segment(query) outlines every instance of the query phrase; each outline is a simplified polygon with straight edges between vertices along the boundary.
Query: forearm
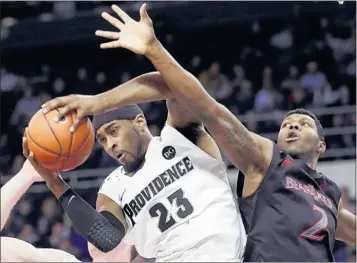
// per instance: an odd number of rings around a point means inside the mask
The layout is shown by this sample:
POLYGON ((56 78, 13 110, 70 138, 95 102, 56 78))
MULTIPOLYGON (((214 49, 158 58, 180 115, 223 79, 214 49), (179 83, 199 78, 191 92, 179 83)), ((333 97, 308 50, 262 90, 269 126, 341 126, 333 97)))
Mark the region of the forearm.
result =
POLYGON ((336 235, 336 239, 338 239, 355 246, 356 244, 356 216, 347 210, 342 208, 339 212, 338 222, 337 226, 336 235))
POLYGON ((170 54, 162 45, 159 41, 155 41, 151 46, 150 51, 147 55, 148 58, 159 72, 174 93, 175 97, 179 98, 183 102, 188 105, 190 109, 198 115, 202 119, 210 115, 209 112, 216 109, 215 108, 218 104, 206 91, 196 77, 182 67, 170 54))
POLYGON ((26 176, 25 171, 21 171, 17 174, 1 188, 1 230, 3 229, 13 208, 19 200, 25 193, 32 184, 33 182, 30 177, 26 176))
MULTIPOLYGON (((73 255, 69 253, 58 249, 46 248, 37 248, 37 249, 41 254, 44 260, 40 262, 81 262, 73 255)), ((39 262, 41 261, 36 261, 39 262)))
POLYGON ((97 211, 85 201, 77 194, 59 177, 53 178, 46 182, 51 191, 55 195, 63 209, 71 220, 74 226, 83 237, 101 251, 104 252, 108 252, 114 249, 120 242, 123 236, 123 232, 116 228, 109 222, 107 218, 97 211))
POLYGON ((106 92, 96 95, 99 104, 104 107, 100 110, 103 112, 127 105, 155 101, 164 100, 172 96, 172 92, 165 81, 162 77, 159 72, 153 72, 144 74, 129 81, 121 85, 106 92))

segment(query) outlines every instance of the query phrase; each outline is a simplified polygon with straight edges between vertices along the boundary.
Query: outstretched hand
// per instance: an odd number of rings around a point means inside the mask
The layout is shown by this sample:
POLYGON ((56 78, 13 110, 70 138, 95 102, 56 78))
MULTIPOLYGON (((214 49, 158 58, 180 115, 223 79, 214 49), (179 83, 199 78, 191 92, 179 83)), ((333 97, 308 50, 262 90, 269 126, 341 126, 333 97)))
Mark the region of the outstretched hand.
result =
POLYGON ((102 113, 104 105, 97 100, 96 100, 95 96, 83 95, 70 95, 66 96, 55 98, 49 101, 42 105, 43 113, 46 113, 52 110, 57 109, 58 113, 57 120, 58 121, 68 113, 72 111, 76 111, 76 116, 74 121, 72 127, 70 127, 70 132, 74 132, 79 125, 83 118, 90 115, 94 115, 102 113))
POLYGON ((117 28, 120 32, 96 30, 96 36, 114 40, 109 42, 101 44, 100 46, 102 49, 113 48, 125 48, 137 54, 146 55, 150 50, 150 46, 156 39, 153 27, 152 21, 148 15, 146 8, 146 4, 143 4, 140 9, 140 21, 138 22, 134 20, 126 13, 116 5, 112 5, 112 10, 116 13, 121 20, 112 16, 105 12, 102 13, 102 17, 112 25, 117 28))

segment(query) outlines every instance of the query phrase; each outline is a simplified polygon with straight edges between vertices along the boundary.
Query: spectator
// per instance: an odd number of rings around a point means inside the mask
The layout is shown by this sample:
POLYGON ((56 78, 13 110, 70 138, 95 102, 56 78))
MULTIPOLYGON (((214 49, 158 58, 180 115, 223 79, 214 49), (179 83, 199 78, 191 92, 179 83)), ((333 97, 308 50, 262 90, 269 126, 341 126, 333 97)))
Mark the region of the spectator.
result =
POLYGON ((0 145, 0 170, 3 171, 8 171, 8 170, 10 167, 11 161, 11 157, 9 147, 8 137, 7 134, 3 134, 2 136, 1 134, 0 145))
POLYGON ((77 72, 77 80, 76 89, 76 93, 81 94, 93 94, 93 83, 92 81, 88 79, 87 73, 87 69, 83 68, 79 68, 77 72))
POLYGON ((279 103, 282 99, 280 95, 274 90, 272 80, 272 69, 269 67, 265 67, 263 71, 263 85, 260 91, 256 94, 254 102, 254 107, 255 111, 259 112, 266 111, 270 111, 274 109, 279 103))
POLYGON ((215 63, 212 63, 208 71, 205 71, 200 74, 199 79, 201 83, 206 89, 209 94, 218 100, 226 98, 228 96, 231 89, 228 77, 221 73, 220 64, 217 62, 213 62, 215 63))
POLYGON ((106 84, 107 78, 105 73, 101 71, 99 72, 98 72, 96 76, 96 80, 97 84, 105 86, 104 85, 106 84))
POLYGON ((272 46, 277 48, 281 50, 284 50, 292 47, 293 41, 293 36, 290 28, 286 28, 281 31, 277 33, 271 37, 270 43, 272 46))
POLYGON ((53 97, 57 97, 64 96, 66 93, 66 88, 65 83, 63 79, 59 77, 58 79, 57 77, 53 83, 52 89, 52 93, 53 97))
POLYGON ((356 59, 354 58, 347 66, 345 69, 345 74, 352 77, 356 77, 356 59))
POLYGON ((23 122, 28 123, 32 117, 40 108, 42 104, 41 99, 39 96, 35 96, 34 97, 32 88, 28 86, 29 87, 25 87, 24 92, 24 96, 16 105, 15 110, 11 117, 11 124, 14 125, 19 125, 20 123, 20 117, 24 117, 23 122))
POLYGON ((30 223, 30 217, 32 213, 32 204, 28 199, 24 198, 23 198, 14 209, 14 213, 12 218, 11 223, 9 226, 9 231, 10 231, 16 234, 19 234, 22 230, 26 224, 30 223))
POLYGON ((236 99, 239 110, 239 112, 243 114, 247 111, 252 109, 254 102, 254 95, 253 91, 252 84, 250 81, 244 80, 240 85, 240 89, 236 97, 233 97, 233 99, 236 99))
POLYGON ((53 13, 59 18, 68 19, 74 17, 76 12, 76 4, 73 0, 73 2, 69 1, 61 1, 59 2, 53 2, 53 13))
POLYGON ((18 236, 18 238, 27 242, 30 243, 34 244, 35 243, 39 240, 39 236, 35 233, 32 226, 28 224, 25 224, 23 228, 18 236))
POLYGON ((53 224, 50 237, 49 236, 49 240, 51 247, 59 247, 60 243, 63 239, 68 239, 69 237, 69 232, 64 229, 61 223, 57 222, 58 223, 53 224))
POLYGON ((322 72, 318 71, 318 66, 316 62, 314 61, 310 61, 307 65, 307 71, 301 78, 300 84, 305 90, 312 93, 317 90, 321 88, 324 85, 325 81, 325 76, 322 72))
POLYGON ((191 59, 189 71, 194 75, 198 75, 201 70, 201 58, 199 56, 195 56, 191 59))
POLYGON ((121 82, 119 83, 124 83, 130 80, 131 78, 131 76, 129 72, 123 72, 121 75, 121 82))
POLYGON ((298 79, 298 69, 295 65, 291 65, 289 69, 289 76, 284 79, 281 86, 282 86, 283 89, 291 90, 300 88, 300 83, 298 79))
POLYGON ((306 95, 305 91, 300 87, 295 87, 290 94, 289 99, 289 110, 290 110, 298 108, 303 108, 307 107, 308 103, 308 98, 306 95))
POLYGON ((1 80, 1 92, 11 92, 15 90, 16 86, 17 86, 20 84, 21 80, 21 78, 14 74, 9 72, 4 68, 1 68, 0 78, 1 80))
POLYGON ((57 219, 56 210, 56 203, 53 198, 48 198, 42 203, 41 210, 42 214, 38 221, 37 228, 38 232, 42 235, 48 235, 51 231, 52 226, 56 220, 57 219))
POLYGON ((11 175, 15 175, 16 174, 20 171, 25 160, 25 159, 22 154, 18 154, 20 155, 16 155, 16 157, 15 157, 13 162, 12 165, 10 172, 11 175))

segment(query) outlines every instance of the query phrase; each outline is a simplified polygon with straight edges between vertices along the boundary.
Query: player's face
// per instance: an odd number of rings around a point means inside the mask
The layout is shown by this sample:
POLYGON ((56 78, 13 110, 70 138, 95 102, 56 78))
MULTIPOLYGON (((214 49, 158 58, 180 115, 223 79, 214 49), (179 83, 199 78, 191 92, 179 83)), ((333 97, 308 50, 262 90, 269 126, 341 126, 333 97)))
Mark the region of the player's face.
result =
POLYGON ((143 147, 142 139, 139 132, 132 121, 126 120, 116 120, 105 124, 98 130, 96 135, 97 139, 101 144, 106 152, 113 158, 119 162, 124 167, 125 171, 129 173, 135 171, 141 164, 144 158, 143 147))
POLYGON ((311 154, 315 155, 325 152, 325 143, 319 139, 316 125, 313 118, 309 116, 302 114, 292 114, 283 120, 279 133, 278 138, 278 146, 283 150, 292 155, 311 154))

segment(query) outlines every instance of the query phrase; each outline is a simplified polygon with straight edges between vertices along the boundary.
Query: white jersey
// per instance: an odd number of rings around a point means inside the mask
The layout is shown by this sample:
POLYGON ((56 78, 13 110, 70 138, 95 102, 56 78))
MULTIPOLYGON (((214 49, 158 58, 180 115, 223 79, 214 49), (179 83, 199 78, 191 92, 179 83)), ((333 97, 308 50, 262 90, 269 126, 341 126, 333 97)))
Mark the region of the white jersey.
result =
POLYGON ((158 261, 241 261, 246 241, 246 236, 242 220, 229 184, 225 164, 213 158, 195 145, 174 128, 166 124, 159 137, 154 137, 149 144, 145 158, 146 160, 142 168, 131 177, 126 176, 121 167, 112 172, 105 180, 99 192, 109 197, 123 209, 129 229, 124 239, 125 243, 135 246, 140 255, 147 258, 154 258, 158 261))

